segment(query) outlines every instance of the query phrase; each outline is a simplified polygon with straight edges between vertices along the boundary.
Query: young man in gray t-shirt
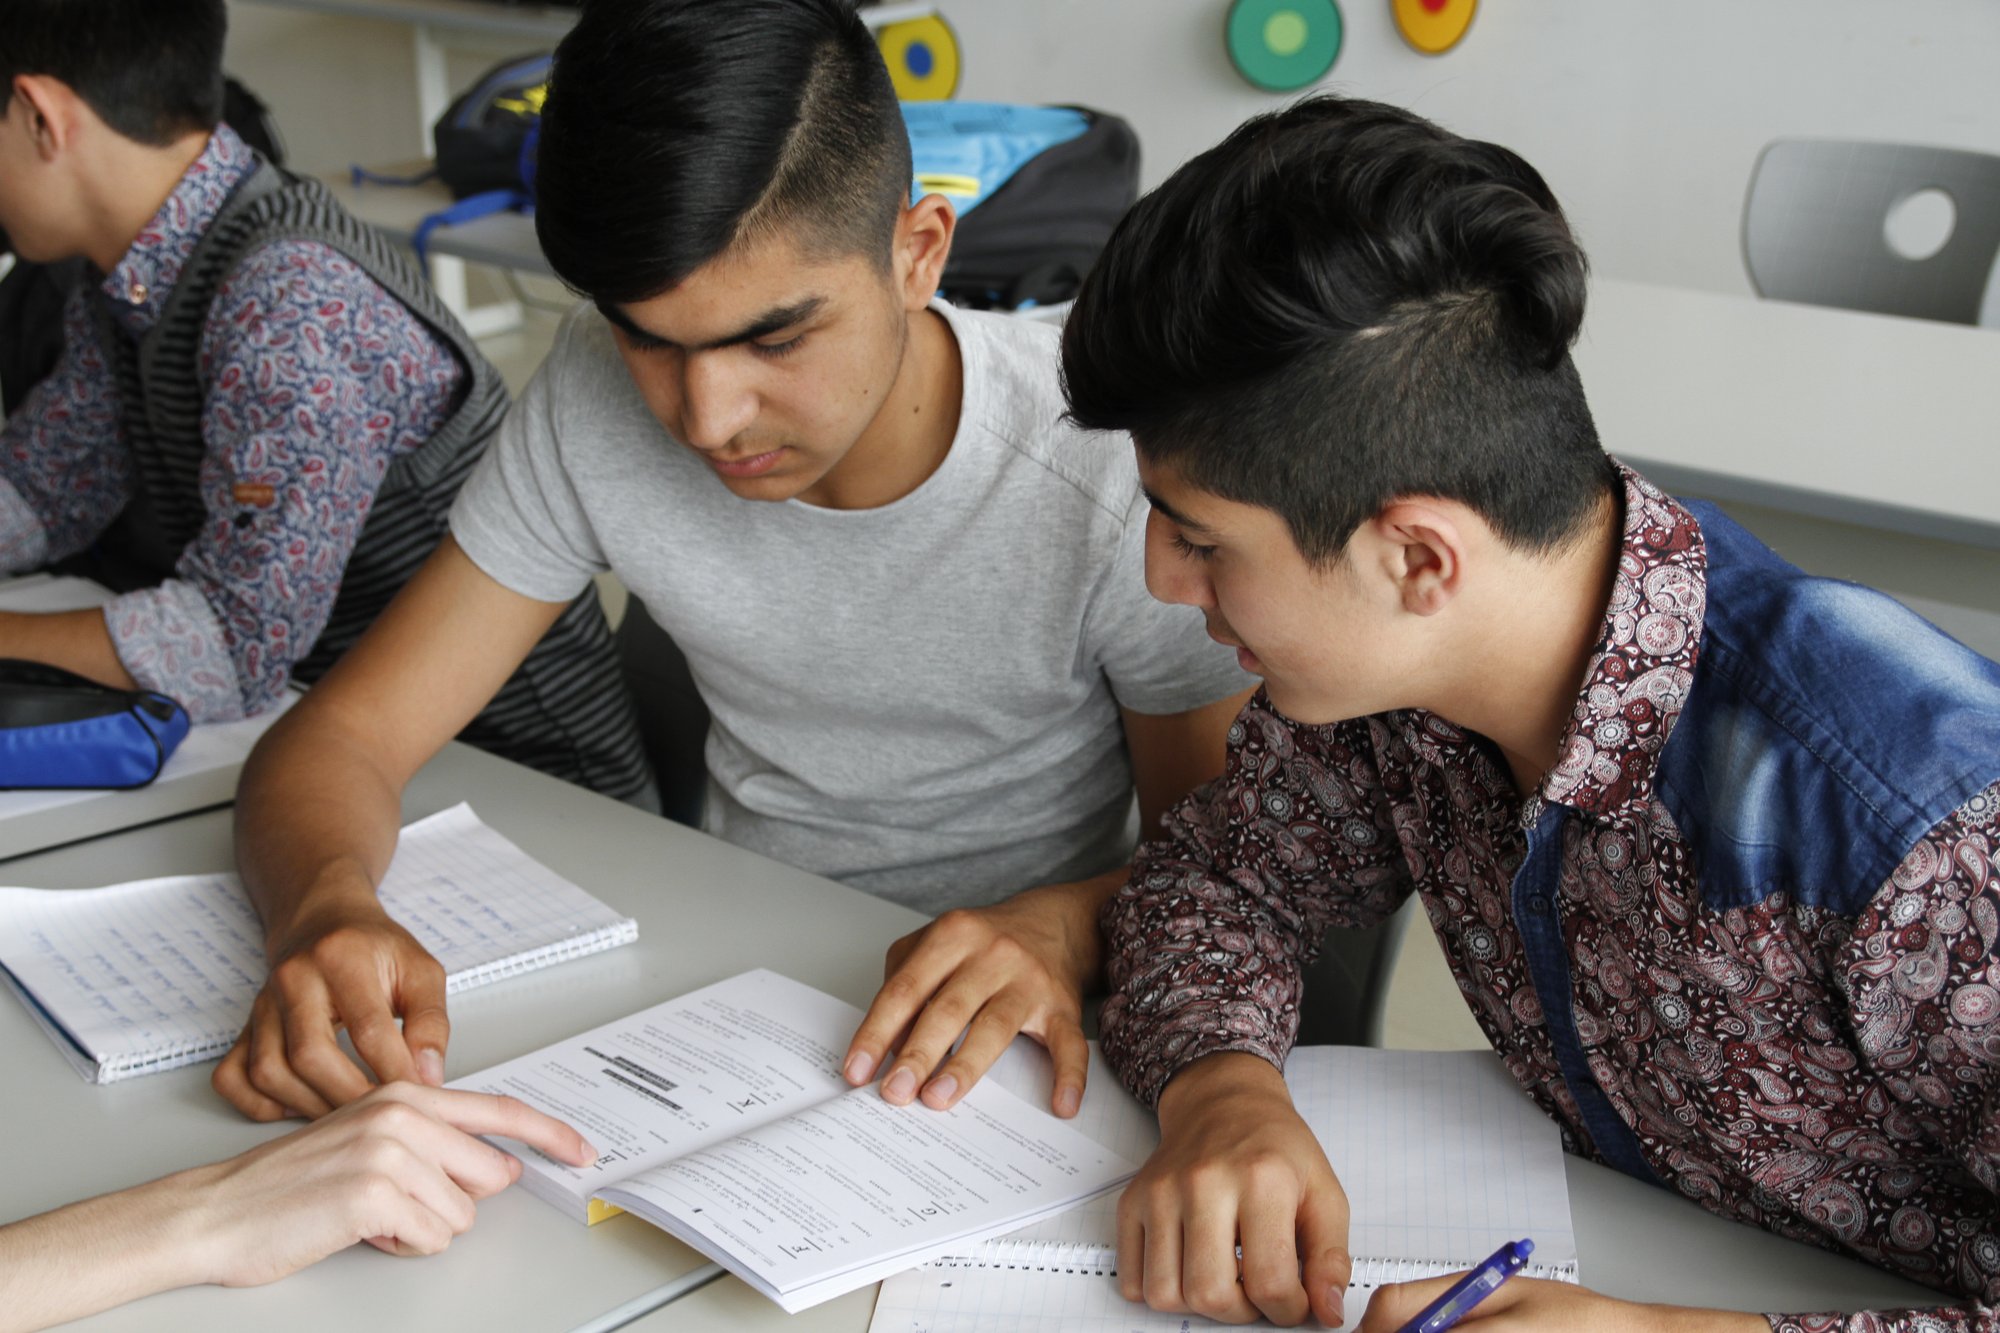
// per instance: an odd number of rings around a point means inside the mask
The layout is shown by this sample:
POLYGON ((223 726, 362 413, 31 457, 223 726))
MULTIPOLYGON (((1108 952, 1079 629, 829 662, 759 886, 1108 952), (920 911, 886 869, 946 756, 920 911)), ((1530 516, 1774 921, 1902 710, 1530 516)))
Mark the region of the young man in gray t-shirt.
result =
POLYGON ((270 735, 247 768, 238 806, 239 865, 263 916, 274 973, 215 1086, 249 1115, 318 1114, 362 1094, 370 1079, 335 1044, 340 1025, 375 1078, 442 1079, 443 973, 373 897, 394 845, 400 788, 487 698, 552 617, 597 572, 613 570, 682 647, 709 710, 707 827, 729 840, 945 917, 892 949, 893 974, 855 1039, 845 1067, 856 1084, 880 1076, 890 1101, 952 1105, 1019 1031, 1042 1039, 1056 1059, 1055 1109, 1073 1114, 1085 1080, 1080 998, 1098 970, 1097 908, 1124 882, 1133 795, 1148 822, 1220 768, 1225 731, 1252 683, 1192 609, 1153 602, 1143 584, 1148 511, 1127 441, 1064 426, 1054 329, 934 304, 955 218, 937 195, 910 202, 908 138, 884 67, 850 0, 634 0, 588 7, 559 51, 541 134, 538 231, 552 266, 593 304, 573 316, 452 514, 453 537, 349 656, 270 735))

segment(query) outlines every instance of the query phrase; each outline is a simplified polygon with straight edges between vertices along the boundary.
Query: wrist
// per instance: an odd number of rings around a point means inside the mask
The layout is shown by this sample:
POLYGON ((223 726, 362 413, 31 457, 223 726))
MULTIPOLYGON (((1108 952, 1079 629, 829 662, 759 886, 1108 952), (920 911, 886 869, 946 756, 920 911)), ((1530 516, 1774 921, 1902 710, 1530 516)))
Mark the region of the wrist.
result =
POLYGON ((268 957, 274 964, 304 941, 314 939, 344 924, 388 920, 372 882, 357 863, 345 860, 318 875, 306 892, 284 908, 267 908, 265 945, 268 957))
POLYGON ((1249 1114, 1258 1113, 1250 1108, 1267 1107, 1274 1103, 1289 1112, 1293 1106, 1282 1073, 1261 1055, 1236 1051, 1221 1051, 1199 1058, 1172 1075, 1157 1101, 1157 1112, 1163 1134, 1172 1133, 1178 1125, 1222 1104, 1235 1104, 1249 1114))
POLYGON ((1104 938, 1099 922, 1104 907, 1126 883, 1130 868, 1123 866, 1091 879, 1030 890, 1028 895, 1038 896, 1054 908, 1051 918, 1057 921, 1063 957, 1082 994, 1087 995, 1101 988, 1104 960, 1104 938))

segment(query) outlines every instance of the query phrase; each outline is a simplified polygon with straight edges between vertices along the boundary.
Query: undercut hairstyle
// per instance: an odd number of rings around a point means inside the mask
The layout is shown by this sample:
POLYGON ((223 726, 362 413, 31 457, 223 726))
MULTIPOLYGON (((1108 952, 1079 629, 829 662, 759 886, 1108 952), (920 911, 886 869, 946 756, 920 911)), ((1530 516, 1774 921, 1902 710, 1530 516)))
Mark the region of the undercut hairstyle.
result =
POLYGON ((127 139, 150 146, 164 146, 187 134, 212 132, 221 119, 224 102, 223 53, 227 30, 226 0, 6 0, 0 18, 0 77, 9 89, 18 75, 53 77, 73 90, 108 127, 127 139))
POLYGON ((1587 261, 1543 177, 1509 149, 1457 136, 1401 108, 1322 96, 1249 121, 1139 202, 1121 224, 1082 287, 1063 337, 1063 376, 1072 419, 1086 428, 1130 431, 1142 453, 1209 493, 1276 511, 1308 561, 1334 564, 1355 531, 1399 497, 1442 497, 1468 504, 1515 549, 1549 552, 1580 536, 1618 480, 1598 438, 1570 352, 1584 313, 1587 261))
POLYGON ((745 239, 788 232, 818 258, 863 254, 888 271, 896 225, 911 191, 911 150, 900 106, 876 43, 849 0, 585 0, 579 22, 558 47, 541 129, 536 180, 538 234, 547 259, 566 283, 607 310, 657 296, 745 239))

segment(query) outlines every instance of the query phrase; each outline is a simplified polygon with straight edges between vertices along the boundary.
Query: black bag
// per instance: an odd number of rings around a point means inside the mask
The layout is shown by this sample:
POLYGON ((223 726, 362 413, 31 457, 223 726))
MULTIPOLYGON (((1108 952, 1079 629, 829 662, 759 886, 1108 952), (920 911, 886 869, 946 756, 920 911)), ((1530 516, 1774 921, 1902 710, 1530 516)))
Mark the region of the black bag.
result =
POLYGON ((500 192, 525 196, 532 192, 533 154, 553 58, 545 52, 509 59, 490 69, 469 89, 450 104, 434 128, 437 174, 457 200, 500 192))
POLYGON ((1051 304, 1072 299, 1115 228, 1139 195, 1140 152, 1136 133, 1118 116, 1079 107, 1089 123, 1081 136, 1048 148, 1029 160, 960 221, 943 278, 942 293, 956 305, 1013 310, 1024 305, 1051 304))

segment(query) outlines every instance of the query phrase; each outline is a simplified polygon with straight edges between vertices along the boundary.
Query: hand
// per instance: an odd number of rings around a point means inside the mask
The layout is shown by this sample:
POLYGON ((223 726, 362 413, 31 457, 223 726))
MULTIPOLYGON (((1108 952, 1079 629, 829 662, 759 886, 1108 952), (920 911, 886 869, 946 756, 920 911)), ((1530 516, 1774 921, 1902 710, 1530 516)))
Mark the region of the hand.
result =
POLYGON ((203 1282, 240 1286, 271 1282, 363 1239, 394 1254, 436 1253, 473 1223, 476 1202, 512 1184, 523 1170, 518 1160, 472 1136, 505 1135, 579 1167, 595 1159, 595 1151, 572 1129, 510 1098, 398 1083, 298 1131, 222 1163, 195 1169, 0 1227, 0 1330, 32 1329, 65 1322, 156 1292, 203 1282))
MULTIPOLYGON (((1534 1330, 1539 1333, 1712 1333, 1768 1333, 1769 1323, 1759 1315, 1631 1303, 1611 1298, 1568 1283, 1514 1276, 1463 1317, 1457 1327, 1488 1333, 1534 1330)), ((1417 1282, 1385 1285, 1373 1294, 1357 1333, 1395 1333, 1465 1275, 1461 1273, 1417 1282)))
POLYGON ((1165 1312, 1197 1314, 1235 1324, 1260 1319, 1292 1326, 1313 1315, 1330 1327, 1339 1327, 1350 1273, 1348 1202, 1315 1136, 1294 1110, 1281 1074, 1259 1056, 1230 1052, 1207 1056, 1176 1074, 1159 1101, 1162 1142, 1121 1198, 1118 1211, 1118 1273, 1123 1296, 1165 1312))
POLYGON ((885 969, 886 979, 853 1040, 842 1068, 849 1082, 858 1087, 875 1075, 892 1045, 900 1049, 883 1081, 882 1094, 891 1104, 906 1105, 921 1091, 924 1104, 940 1110, 952 1107, 993 1064, 1017 1034, 1026 1033, 1048 1048, 1056 1068, 1051 1108, 1061 1117, 1077 1114, 1088 1072, 1088 1046, 1081 1027, 1083 997, 1101 968, 1102 950, 1097 913, 1125 880, 1124 869, 1089 881, 1031 889, 990 907, 953 911, 891 945, 885 969), (966 1038, 956 1053, 945 1059, 961 1032, 966 1038))
POLYGON ((399 1083, 378 1090, 316 1123, 230 1160, 165 1179, 156 1186, 188 1200, 189 1233, 199 1239, 195 1279, 236 1287, 271 1282, 364 1239, 390 1254, 436 1254, 473 1224, 476 1204, 519 1179, 520 1161, 473 1136, 491 1134, 521 1141, 575 1166, 589 1165, 597 1153, 574 1129, 512 1098, 399 1083))
POLYGON ((255 1001, 249 1023, 211 1077, 215 1090, 252 1119, 269 1121, 292 1115, 316 1118, 367 1093, 374 1084, 406 1081, 441 1086, 449 1032, 443 969, 408 932, 382 910, 371 888, 323 900, 272 946, 272 973, 255 1001), (337 1031, 343 1025, 373 1080, 338 1047, 337 1031))

